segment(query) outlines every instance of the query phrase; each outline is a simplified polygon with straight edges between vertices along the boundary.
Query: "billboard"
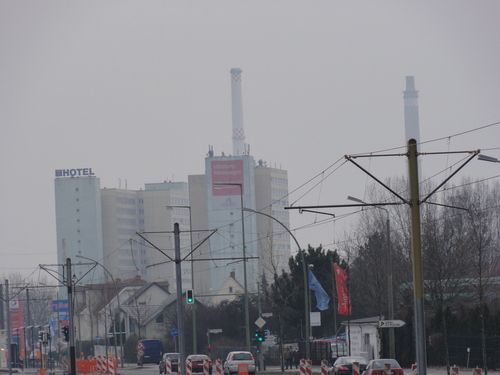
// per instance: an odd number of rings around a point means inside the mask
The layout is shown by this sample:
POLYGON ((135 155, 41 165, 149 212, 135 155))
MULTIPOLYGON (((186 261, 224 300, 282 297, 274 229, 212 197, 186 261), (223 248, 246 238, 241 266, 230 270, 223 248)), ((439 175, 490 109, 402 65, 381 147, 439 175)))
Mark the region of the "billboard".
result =
POLYGON ((212 188, 212 196, 222 196, 241 195, 244 188, 244 173, 243 160, 211 160, 212 188), (227 183, 234 184, 235 185, 222 185, 227 183))
POLYGON ((12 335, 17 335, 18 333, 18 328, 22 327, 23 325, 23 318, 22 301, 20 300, 10 300, 9 303, 10 316, 11 332, 12 335))
POLYGON ((212 209, 218 210, 223 209, 240 209, 241 205, 241 199, 240 195, 244 193, 244 168, 243 159, 237 160, 212 160, 211 163, 212 195, 211 203, 212 209))

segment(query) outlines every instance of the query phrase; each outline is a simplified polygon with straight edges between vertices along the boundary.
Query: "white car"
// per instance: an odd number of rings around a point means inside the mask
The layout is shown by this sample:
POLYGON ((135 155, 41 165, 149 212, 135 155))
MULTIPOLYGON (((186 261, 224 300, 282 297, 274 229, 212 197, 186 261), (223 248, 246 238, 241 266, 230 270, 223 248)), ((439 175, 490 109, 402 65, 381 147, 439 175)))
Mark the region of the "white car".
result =
POLYGON ((223 367, 223 371, 225 375, 233 375, 238 373, 238 365, 243 364, 248 365, 248 371, 249 375, 255 375, 255 360, 253 354, 249 352, 245 351, 233 351, 229 352, 224 363, 223 367))

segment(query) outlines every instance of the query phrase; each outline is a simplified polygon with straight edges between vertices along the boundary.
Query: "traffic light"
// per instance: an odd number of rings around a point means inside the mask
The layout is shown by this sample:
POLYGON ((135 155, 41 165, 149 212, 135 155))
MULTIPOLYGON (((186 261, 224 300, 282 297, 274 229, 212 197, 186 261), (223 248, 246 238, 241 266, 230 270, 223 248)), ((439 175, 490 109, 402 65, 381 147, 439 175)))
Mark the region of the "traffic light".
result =
POLYGON ((40 341, 44 341, 44 333, 46 332, 42 331, 39 331, 39 339, 40 341))
POLYGON ((189 289, 186 291, 186 295, 187 303, 189 304, 193 304, 194 302, 194 298, 193 289, 189 289))
POLYGON ((255 337, 258 343, 264 341, 265 335, 265 334, 262 329, 257 329, 255 332, 255 337))
POLYGON ((62 327, 62 332, 64 336, 64 339, 67 343, 69 340, 69 326, 66 325, 62 327))

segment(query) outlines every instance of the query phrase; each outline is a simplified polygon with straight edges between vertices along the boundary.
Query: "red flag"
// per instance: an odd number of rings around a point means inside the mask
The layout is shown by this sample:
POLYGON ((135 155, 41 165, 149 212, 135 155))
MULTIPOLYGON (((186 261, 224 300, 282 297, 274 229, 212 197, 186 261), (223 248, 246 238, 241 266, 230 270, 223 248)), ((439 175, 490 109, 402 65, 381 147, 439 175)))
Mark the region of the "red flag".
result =
POLYGON ((341 267, 334 263, 333 265, 335 274, 338 300, 338 314, 343 315, 351 315, 352 311, 351 300, 347 286, 346 287, 347 274, 341 267))

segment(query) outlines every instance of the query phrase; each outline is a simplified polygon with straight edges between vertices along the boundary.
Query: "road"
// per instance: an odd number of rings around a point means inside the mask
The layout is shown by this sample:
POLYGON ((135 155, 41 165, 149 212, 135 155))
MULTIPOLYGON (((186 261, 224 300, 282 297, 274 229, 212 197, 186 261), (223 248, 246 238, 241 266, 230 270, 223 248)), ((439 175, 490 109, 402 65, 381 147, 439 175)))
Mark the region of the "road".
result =
MULTIPOLYGON (((144 365, 142 369, 133 364, 125 365, 124 369, 120 368, 118 370, 119 374, 128 375, 140 375, 138 374, 146 375, 159 374, 158 367, 157 365, 144 365)), ((265 372, 261 372, 265 374, 285 374, 296 375, 300 374, 300 370, 286 370, 282 372, 279 366, 267 366, 265 372)), ((447 372, 445 368, 429 368, 427 371, 427 375, 447 375, 447 372)), ((460 375, 472 375, 472 369, 465 369, 461 368, 459 374, 460 375)), ((313 366, 313 374, 321 374, 321 370, 320 366, 313 366)), ((488 370, 488 375, 500 375, 500 371, 494 371, 488 370)), ((411 375, 411 369, 405 369, 405 375, 411 375)), ((216 375, 215 370, 212 374, 216 375)), ((261 373, 259 371, 258 370, 257 374, 261 373)))
MULTIPOLYGON (((136 364, 125 364, 124 368, 118 367, 118 374, 127 375, 148 375, 159 374, 158 366, 151 364, 144 365, 142 368, 137 366, 136 364)), ((270 375, 276 374, 285 375, 300 375, 300 370, 286 370, 282 372, 279 366, 268 366, 265 372, 256 372, 258 373, 270 375)), ((446 369, 442 368, 429 368, 427 371, 427 375, 447 375, 446 369)), ((472 369, 465 369, 461 368, 459 374, 462 375, 472 375, 472 369)), ((37 375, 36 369, 26 369, 23 373, 30 375, 37 375)), ((321 370, 320 366, 313 366, 313 374, 317 375, 321 374, 321 370)), ((494 371, 488 370, 488 375, 500 375, 500 371, 494 371)), ((405 369, 405 375, 411 375, 411 369, 405 369)), ((55 370, 55 375, 62 375, 62 370, 55 370)), ((0 369, 0 372, 4 373, 6 369, 0 369)), ((215 371, 213 374, 216 375, 215 371)))

